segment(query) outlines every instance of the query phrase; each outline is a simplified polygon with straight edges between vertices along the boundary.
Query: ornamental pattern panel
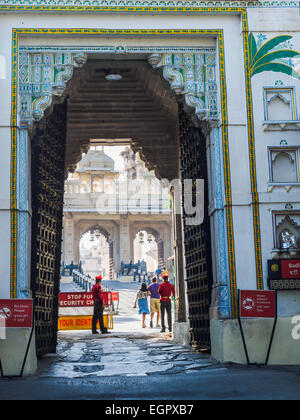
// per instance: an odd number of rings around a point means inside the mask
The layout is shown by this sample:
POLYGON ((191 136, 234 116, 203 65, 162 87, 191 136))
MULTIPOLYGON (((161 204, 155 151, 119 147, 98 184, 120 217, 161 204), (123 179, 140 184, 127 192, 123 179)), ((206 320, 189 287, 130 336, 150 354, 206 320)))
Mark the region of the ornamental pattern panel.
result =
POLYGON ((176 54, 166 53, 164 54, 153 54, 149 56, 148 61, 155 68, 162 68, 164 77, 170 84, 171 89, 175 91, 176 95, 184 94, 187 105, 195 109, 196 116, 201 120, 205 119, 214 120, 218 119, 217 93, 216 74, 216 57, 215 53, 190 54, 176 54))
POLYGON ((157 9, 170 9, 170 11, 175 8, 186 10, 191 9, 195 12, 197 8, 206 7, 222 7, 226 8, 247 7, 282 7, 299 8, 298 1, 288 0, 263 1, 253 0, 242 0, 230 1, 226 0, 214 1, 208 1, 194 0, 190 1, 186 0, 126 0, 0 0, 0 9, 9 10, 17 10, 17 8, 30 8, 30 10, 36 10, 45 9, 62 11, 63 10, 71 10, 82 11, 86 10, 101 11, 110 8, 119 11, 125 8, 131 8, 134 13, 136 8, 150 9, 151 13, 157 9))
POLYGON ((86 54, 81 52, 75 53, 19 53, 19 68, 18 72, 19 80, 19 110, 20 124, 22 127, 30 125, 33 121, 39 121, 43 116, 45 111, 52 103, 53 96, 62 96, 66 87, 66 83, 72 78, 74 67, 80 67, 85 63, 87 58, 86 54))
MULTIPOLYGON (((34 121, 39 121, 43 116, 45 110, 52 105, 53 96, 62 96, 66 87, 66 83, 70 80, 73 74, 74 67, 80 67, 85 64, 87 57, 87 51, 66 52, 62 51, 31 51, 21 50, 19 56, 19 67, 18 71, 19 83, 19 115, 21 127, 27 127, 34 121)), ((154 53, 149 56, 149 63, 156 68, 162 68, 164 77, 169 83, 177 95, 183 94, 187 105, 194 109, 197 116, 200 120, 218 120, 216 69, 216 53, 214 48, 204 49, 197 53, 175 53, 154 53)))

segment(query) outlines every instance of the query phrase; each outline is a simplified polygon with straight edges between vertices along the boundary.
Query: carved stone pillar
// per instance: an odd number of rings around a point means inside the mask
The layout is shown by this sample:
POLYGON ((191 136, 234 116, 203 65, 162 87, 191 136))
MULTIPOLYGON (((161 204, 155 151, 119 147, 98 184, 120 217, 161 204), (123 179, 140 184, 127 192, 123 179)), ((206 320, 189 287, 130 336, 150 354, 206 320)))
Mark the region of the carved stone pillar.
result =
POLYGON ((175 263, 175 276, 177 296, 176 313, 176 322, 187 322, 186 311, 186 289, 184 277, 184 251, 183 246, 182 223, 182 218, 180 214, 173 214, 174 243, 175 263))
POLYGON ((131 254, 131 248, 129 243, 130 241, 130 233, 128 215, 121 215, 120 224, 120 261, 125 263, 129 263, 132 259, 133 257, 131 254))
POLYGON ((63 257, 63 261, 65 265, 69 265, 72 261, 75 262, 75 241, 74 222, 72 213, 65 213, 64 222, 64 232, 63 238, 64 244, 63 248, 64 250, 63 257))

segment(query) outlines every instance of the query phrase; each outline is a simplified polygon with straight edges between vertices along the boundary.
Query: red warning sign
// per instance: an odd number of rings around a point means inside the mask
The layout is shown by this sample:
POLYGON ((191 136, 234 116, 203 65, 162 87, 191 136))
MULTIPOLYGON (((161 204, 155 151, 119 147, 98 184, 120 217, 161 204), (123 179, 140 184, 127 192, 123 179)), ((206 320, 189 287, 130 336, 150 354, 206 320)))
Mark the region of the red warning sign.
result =
POLYGON ((20 299, 10 300, 6 299, 4 300, 0 300, 0 318, 5 321, 5 328, 31 328, 33 319, 33 303, 32 299, 20 299))
POLYGON ((276 291, 257 291, 249 290, 251 291, 244 290, 240 290, 240 316, 243 318, 275 318, 276 314, 276 291))
POLYGON ((76 292, 72 293, 60 293, 59 297, 59 301, 60 307, 88 307, 93 306, 94 302, 93 301, 93 297, 92 293, 88 292, 76 292))
POLYGON ((300 260, 281 260, 281 264, 282 278, 285 279, 299 279, 300 277, 300 260))
MULTIPOLYGON (((93 296, 91 292, 75 292, 71 293, 60 293, 59 298, 59 303, 60 307, 65 307, 63 308, 70 307, 68 308, 81 307, 91 307, 94 305, 93 296)), ((112 293, 110 292, 102 292, 102 294, 103 302, 104 306, 108 306, 112 304, 112 293)))

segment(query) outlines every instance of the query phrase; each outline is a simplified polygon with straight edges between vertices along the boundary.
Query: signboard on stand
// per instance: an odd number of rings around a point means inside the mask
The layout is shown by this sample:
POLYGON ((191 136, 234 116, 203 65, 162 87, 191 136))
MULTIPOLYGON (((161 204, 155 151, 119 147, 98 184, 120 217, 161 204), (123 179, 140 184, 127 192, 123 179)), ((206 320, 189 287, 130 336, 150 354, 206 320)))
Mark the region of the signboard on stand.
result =
POLYGON ((266 360, 265 365, 269 364, 268 363, 269 357, 272 345, 275 330, 277 322, 277 292, 272 290, 270 291, 246 290, 238 290, 238 298, 239 314, 238 319, 241 333, 246 356, 248 365, 250 365, 249 357, 242 325, 241 318, 263 318, 270 319, 274 318, 274 322, 270 342, 268 348, 266 360))
MULTIPOLYGON (((75 308, 89 308, 94 306, 93 296, 91 292, 72 292, 70 293, 60 293, 59 299, 60 309, 72 308, 74 311, 70 315, 65 311, 64 315, 60 311, 58 322, 58 331, 67 330, 92 330, 92 315, 82 314, 80 310, 78 312, 75 308)), ((104 308, 109 309, 109 314, 104 314, 103 317, 105 327, 109 329, 113 329, 112 301, 113 301, 112 292, 104 291, 102 294, 104 308)))
MULTIPOLYGON (((24 359, 22 365, 21 371, 19 377, 23 376, 24 369, 33 335, 34 330, 33 313, 33 299, 0 299, 0 313, 1 325, 5 328, 30 328, 31 330, 29 340, 27 345, 24 359)), ((0 358, 0 367, 1 377, 5 377, 3 370, 2 362, 0 358)))
POLYGON ((0 300, 0 316, 5 322, 5 328, 31 328, 33 323, 33 301, 30 299, 22 300, 20 299, 10 300, 0 300))
POLYGON ((276 314, 276 296, 275 291, 257 291, 249 290, 251 291, 241 290, 240 293, 240 318, 275 318, 276 314))

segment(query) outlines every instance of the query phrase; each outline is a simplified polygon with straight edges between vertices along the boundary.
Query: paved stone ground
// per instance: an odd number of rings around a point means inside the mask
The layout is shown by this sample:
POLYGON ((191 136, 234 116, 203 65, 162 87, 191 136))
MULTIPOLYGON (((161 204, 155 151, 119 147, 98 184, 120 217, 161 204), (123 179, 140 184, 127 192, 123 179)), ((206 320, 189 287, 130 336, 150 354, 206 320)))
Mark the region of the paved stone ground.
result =
MULTIPOLYGON (((300 399, 300 367, 278 367, 250 368, 243 366, 222 365, 210 359, 209 355, 197 353, 188 348, 175 344, 169 334, 160 334, 159 329, 141 328, 141 320, 133 306, 138 285, 134 284, 114 284, 115 288, 120 290, 120 315, 115 318, 115 327, 111 335, 94 336, 88 331, 59 333, 59 341, 56 355, 47 355, 39 361, 39 370, 34 377, 9 380, 0 380, 0 400, 31 399, 55 399, 142 400, 173 400, 262 399, 266 400, 275 399, 300 399)), ((77 286, 66 280, 62 287, 62 291, 78 291, 77 286)))
MULTIPOLYGON (((147 322, 148 326, 145 330, 141 328, 141 317, 133 306, 139 284, 133 283, 126 283, 105 281, 102 286, 119 291, 120 295, 119 315, 115 317, 114 329, 110 335, 104 336, 100 335, 95 338, 89 331, 71 332, 59 332, 59 344, 57 350, 57 356, 46 371, 40 373, 40 377, 61 377, 74 378, 94 376, 144 376, 168 374, 183 373, 189 374, 201 369, 222 368, 207 357, 202 356, 180 345, 175 345, 169 333, 161 334, 159 328, 149 328, 149 315, 147 322)), ((66 280, 61 286, 61 290, 65 292, 75 292, 79 290, 78 286, 66 280)), ((83 308, 70 309, 66 308, 63 313, 70 312, 82 312, 83 308)), ((91 308, 85 311, 91 312, 91 308)))
POLYGON ((133 333, 123 337, 116 333, 111 336, 99 336, 99 340, 90 335, 73 333, 72 335, 60 335, 60 338, 57 355, 52 361, 47 368, 43 367, 39 374, 40 377, 55 378, 79 378, 113 376, 136 376, 169 375, 182 373, 189 374, 196 373, 204 369, 225 369, 210 359, 174 343, 170 340, 164 340, 155 336, 158 334, 140 335, 133 333))

